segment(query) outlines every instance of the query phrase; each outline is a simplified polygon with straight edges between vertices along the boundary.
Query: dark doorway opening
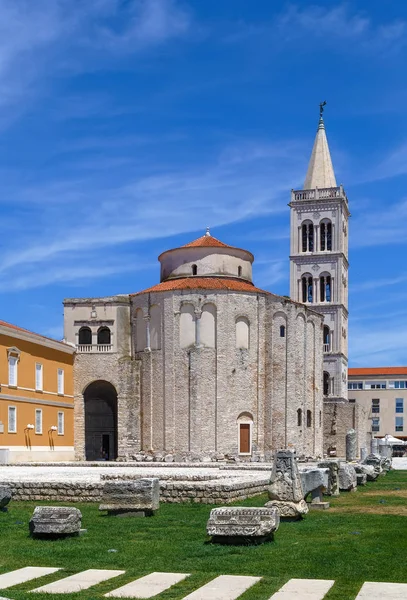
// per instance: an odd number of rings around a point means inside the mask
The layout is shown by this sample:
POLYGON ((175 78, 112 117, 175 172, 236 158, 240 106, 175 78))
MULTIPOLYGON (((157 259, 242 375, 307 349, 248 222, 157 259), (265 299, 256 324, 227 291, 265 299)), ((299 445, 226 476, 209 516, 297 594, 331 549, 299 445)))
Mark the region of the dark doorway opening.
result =
POLYGON ((117 457, 117 392, 113 385, 105 381, 95 381, 86 388, 84 395, 85 411, 85 448, 86 460, 92 461, 103 460, 115 460, 117 457))

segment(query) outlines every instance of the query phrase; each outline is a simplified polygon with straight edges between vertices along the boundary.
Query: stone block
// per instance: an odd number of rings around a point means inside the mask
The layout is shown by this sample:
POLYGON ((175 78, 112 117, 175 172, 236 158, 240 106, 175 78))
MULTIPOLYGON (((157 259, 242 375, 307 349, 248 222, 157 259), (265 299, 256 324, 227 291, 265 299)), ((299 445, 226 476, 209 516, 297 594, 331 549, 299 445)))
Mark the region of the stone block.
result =
POLYGON ((229 507, 227 508, 218 508, 212 509, 207 524, 207 533, 212 537, 212 541, 220 543, 238 543, 251 541, 259 543, 268 539, 272 539, 274 532, 278 529, 280 521, 279 511, 274 508, 261 508, 229 507))
POLYGON ((6 486, 0 486, 0 510, 7 510, 6 508, 9 503, 11 500, 12 496, 12 492, 10 488, 6 486))
POLYGON ((275 453, 270 485, 268 489, 269 501, 265 506, 272 508, 278 508, 281 518, 299 518, 308 513, 308 508, 306 503, 303 498, 303 492, 301 480, 294 452, 290 450, 281 450, 275 453))
POLYGON ((276 508, 280 514, 280 518, 294 519, 298 519, 306 515, 309 511, 307 503, 303 499, 298 502, 281 501, 277 500, 272 500, 268 501, 265 505, 266 508, 276 508))
POLYGON ((376 476, 376 477, 380 475, 383 471, 381 462, 382 462, 380 457, 376 454, 370 453, 363 462, 363 464, 373 466, 376 476))
POLYGON ((357 456, 357 434, 354 429, 350 429, 346 435, 346 461, 352 461, 356 460, 357 456))
POLYGON ((159 508, 159 494, 160 490, 158 478, 146 478, 135 480, 109 481, 105 483, 103 490, 102 499, 98 510, 107 511, 112 514, 135 513, 142 513, 149 516, 153 515, 159 508))
POLYGON ((351 491, 357 488, 357 479, 356 472, 353 466, 347 463, 341 462, 339 469, 339 489, 343 491, 351 491))
POLYGON ((330 503, 325 501, 321 501, 319 502, 312 502, 309 504, 309 508, 313 510, 326 510, 330 508, 330 503))
POLYGON ((374 481, 377 479, 378 475, 375 471, 374 467, 375 466, 358 463, 356 463, 353 465, 357 474, 365 474, 367 479, 367 481, 374 481))
POLYGON ((322 461, 318 463, 318 468, 328 468, 329 470, 328 483, 328 487, 326 491, 327 495, 335 496, 339 496, 340 493, 339 488, 339 461, 335 460, 325 460, 327 461, 322 461))
POLYGON ((366 485, 367 481, 367 475, 364 473, 357 473, 357 485, 366 485))
POLYGON ((311 493, 315 490, 320 490, 320 495, 328 489, 329 485, 329 468, 324 468, 312 467, 310 468, 303 468, 300 470, 300 474, 302 486, 304 496, 304 500, 311 493))
POLYGON ((77 508, 71 507, 58 507, 43 506, 36 507, 29 523, 30 532, 35 537, 54 537, 72 535, 79 535, 81 527, 82 514, 77 508))

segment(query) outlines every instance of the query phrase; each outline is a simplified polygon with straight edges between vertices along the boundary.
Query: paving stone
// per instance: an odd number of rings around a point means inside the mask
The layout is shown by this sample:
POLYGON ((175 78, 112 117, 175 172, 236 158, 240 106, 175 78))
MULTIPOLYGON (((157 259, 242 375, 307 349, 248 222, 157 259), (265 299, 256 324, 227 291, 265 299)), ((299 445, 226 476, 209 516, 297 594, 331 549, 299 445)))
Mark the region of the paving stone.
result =
POLYGON ((0 589, 6 589, 13 586, 47 575, 51 574, 61 569, 58 568, 30 567, 26 567, 0 575, 0 589))
POLYGON ((392 583, 370 582, 365 582, 355 600, 406 600, 407 596, 407 583, 392 583))
POLYGON ((183 600, 235 600, 249 588, 259 581, 260 581, 261 577, 221 575, 185 597, 183 600))
POLYGON ((155 572, 127 584, 106 594, 105 597, 145 598, 151 598, 163 592, 186 578, 190 574, 172 573, 155 572))
POLYGON ((88 569, 90 570, 87 570, 32 590, 32 592, 55 593, 72 593, 87 589, 95 585, 114 577, 116 577, 125 573, 125 571, 117 570, 88 569))
POLYGON ((334 580, 301 579, 291 579, 277 592, 268 600, 322 600, 334 584, 334 580))

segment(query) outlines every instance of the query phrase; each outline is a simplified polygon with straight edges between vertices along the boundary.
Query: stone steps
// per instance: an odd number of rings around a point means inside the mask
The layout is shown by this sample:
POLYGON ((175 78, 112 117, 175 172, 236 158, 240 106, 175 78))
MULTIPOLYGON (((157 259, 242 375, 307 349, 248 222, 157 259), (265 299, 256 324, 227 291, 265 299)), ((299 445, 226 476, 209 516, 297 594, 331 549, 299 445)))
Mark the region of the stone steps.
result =
MULTIPOLYGON (((187 578, 190 574, 155 572, 134 580, 105 594, 105 598, 154 598, 180 582, 187 578)), ((183 600, 236 600, 250 588, 260 581, 262 577, 257 577, 230 575, 222 575, 215 578, 184 597, 183 600)), ((34 592, 45 592, 51 594, 63 594, 79 592, 124 574, 123 570, 89 569, 30 590, 34 592)), ((270 600, 323 600, 335 582, 334 580, 306 579, 291 579, 268 599, 270 600)), ((365 582, 354 600, 407 600, 407 583, 395 583, 365 582)), ((0 591, 58 572, 59 568, 31 567, 25 567, 8 573, 0 574, 0 591)))

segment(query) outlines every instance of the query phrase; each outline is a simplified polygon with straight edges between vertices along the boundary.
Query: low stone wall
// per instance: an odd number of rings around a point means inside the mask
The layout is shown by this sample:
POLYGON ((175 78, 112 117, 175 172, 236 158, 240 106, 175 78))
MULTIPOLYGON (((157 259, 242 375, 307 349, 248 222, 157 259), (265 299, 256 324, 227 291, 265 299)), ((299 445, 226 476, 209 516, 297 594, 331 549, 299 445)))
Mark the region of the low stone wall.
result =
MULTIPOLYGON (((186 481, 170 480, 160 482, 160 501, 166 503, 174 503, 189 502, 211 504, 222 504, 244 499, 265 492, 269 483, 269 478, 250 480, 235 480, 228 477, 214 480, 186 481)), ((104 485, 104 481, 96 483, 83 483, 43 482, 20 482, 3 480, 0 484, 8 486, 12 489, 14 501, 47 501, 70 502, 100 502, 104 485)), ((109 477, 109 479, 120 479, 122 478, 109 477)))

